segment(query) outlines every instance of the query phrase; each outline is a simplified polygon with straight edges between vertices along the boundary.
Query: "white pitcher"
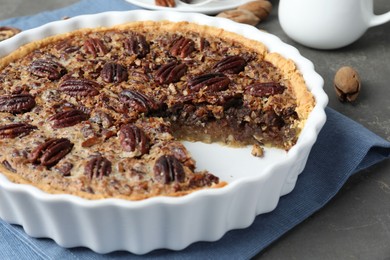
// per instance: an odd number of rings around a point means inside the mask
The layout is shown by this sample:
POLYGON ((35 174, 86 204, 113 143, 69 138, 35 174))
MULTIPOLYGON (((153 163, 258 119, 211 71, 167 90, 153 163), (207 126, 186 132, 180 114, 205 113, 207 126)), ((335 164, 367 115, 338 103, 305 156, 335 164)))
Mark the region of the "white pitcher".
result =
POLYGON ((373 14, 373 0, 280 0, 279 7, 279 20, 282 27, 286 34, 295 41, 312 48, 323 49, 333 49, 342 47, 352 43, 361 37, 368 28, 390 21, 390 12, 380 15, 373 14))

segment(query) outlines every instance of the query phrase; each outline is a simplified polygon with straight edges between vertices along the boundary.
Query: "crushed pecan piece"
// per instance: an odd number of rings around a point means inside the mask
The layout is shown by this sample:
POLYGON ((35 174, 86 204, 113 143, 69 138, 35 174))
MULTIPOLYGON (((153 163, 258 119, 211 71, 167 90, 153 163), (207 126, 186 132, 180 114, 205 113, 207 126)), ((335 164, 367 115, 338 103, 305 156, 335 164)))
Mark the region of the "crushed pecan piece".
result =
POLYGON ((71 176, 71 171, 74 165, 72 163, 68 162, 63 162, 65 163, 58 164, 55 166, 55 170, 59 172, 62 176, 67 177, 67 176, 71 176))
POLYGON ((192 187, 198 187, 211 186, 213 183, 218 184, 219 182, 219 178, 213 175, 208 173, 202 174, 203 173, 199 173, 197 174, 193 174, 195 175, 191 177, 189 181, 189 186, 192 187))
POLYGON ((274 127, 279 128, 283 127, 285 123, 284 122, 283 118, 273 111, 274 110, 270 110, 265 112, 262 119, 262 123, 263 123, 268 127, 274 127))
POLYGON ((89 138, 82 142, 81 145, 83 148, 90 147, 91 147, 97 144, 102 143, 103 139, 96 136, 93 136, 89 138))

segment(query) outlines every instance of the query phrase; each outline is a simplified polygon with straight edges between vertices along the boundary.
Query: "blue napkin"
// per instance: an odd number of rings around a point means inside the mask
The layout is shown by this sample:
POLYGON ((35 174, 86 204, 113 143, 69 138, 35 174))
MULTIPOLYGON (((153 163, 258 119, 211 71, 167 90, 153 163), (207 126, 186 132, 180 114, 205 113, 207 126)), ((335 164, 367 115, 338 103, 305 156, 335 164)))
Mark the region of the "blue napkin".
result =
MULTIPOLYGON (((11 225, 0 220, 0 259, 130 259, 142 259, 146 258, 167 259, 249 259, 257 254, 288 231, 324 206, 341 188, 349 177, 353 174, 385 159, 390 157, 390 143, 366 129, 362 126, 331 109, 327 107, 326 111, 328 119, 311 152, 305 169, 299 177, 295 189, 289 194, 282 197, 276 209, 269 213, 257 216, 254 222, 249 228, 231 231, 225 234, 223 238, 215 242, 198 242, 181 251, 157 250, 143 256, 139 256, 126 252, 116 252, 104 255, 99 255, 86 248, 78 248, 68 249, 62 248, 49 239, 38 239, 27 236, 21 227, 16 225, 11 225)), ((51 21, 58 20, 65 16, 70 16, 107 11, 128 10, 137 9, 137 7, 122 0, 85 0, 65 8, 26 17, 15 18, 0 22, 0 26, 5 25, 18 27, 23 30, 35 27, 51 21)))

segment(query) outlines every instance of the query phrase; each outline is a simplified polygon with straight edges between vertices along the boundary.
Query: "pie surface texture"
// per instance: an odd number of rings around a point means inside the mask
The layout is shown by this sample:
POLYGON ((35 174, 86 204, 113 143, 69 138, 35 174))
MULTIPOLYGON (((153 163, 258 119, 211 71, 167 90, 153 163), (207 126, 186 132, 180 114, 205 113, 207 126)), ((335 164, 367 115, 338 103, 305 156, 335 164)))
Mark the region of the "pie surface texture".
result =
POLYGON ((166 21, 158 22, 145 21, 126 24, 109 28, 83 29, 69 33, 55 36, 27 44, 0 60, 0 154, 1 172, 14 182, 31 184, 47 192, 71 194, 89 199, 118 198, 138 200, 156 196, 181 196, 200 189, 224 187, 227 183, 207 171, 197 171, 195 162, 180 140, 217 142, 232 146, 253 145, 272 146, 287 150, 295 144, 315 101, 305 84, 302 76, 293 63, 276 53, 269 53, 263 44, 220 29, 186 22, 175 23, 166 21))

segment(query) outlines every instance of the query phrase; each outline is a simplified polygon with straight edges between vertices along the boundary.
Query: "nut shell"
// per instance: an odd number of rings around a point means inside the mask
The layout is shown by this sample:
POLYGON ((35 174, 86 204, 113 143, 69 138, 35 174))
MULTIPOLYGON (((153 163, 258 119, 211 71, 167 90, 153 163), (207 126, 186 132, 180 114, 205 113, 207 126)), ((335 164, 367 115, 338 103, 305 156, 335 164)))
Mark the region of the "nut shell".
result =
POLYGON ((348 66, 344 66, 337 71, 334 80, 334 86, 336 93, 340 101, 345 102, 351 102, 355 101, 359 94, 361 87, 361 80, 359 75, 356 70, 348 66))
POLYGON ((271 12, 272 8, 272 4, 268 1, 262 0, 258 0, 260 1, 253 1, 242 5, 237 8, 239 10, 246 10, 251 12, 258 17, 261 21, 266 19, 269 15, 271 12))
POLYGON ((243 23, 251 25, 257 25, 261 19, 258 17, 253 13, 247 10, 242 10, 244 9, 241 10, 230 10, 222 12, 217 15, 217 17, 221 17, 226 18, 232 20, 236 22, 243 23))

